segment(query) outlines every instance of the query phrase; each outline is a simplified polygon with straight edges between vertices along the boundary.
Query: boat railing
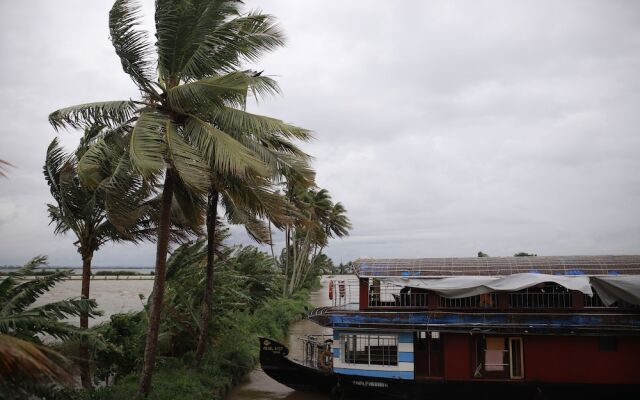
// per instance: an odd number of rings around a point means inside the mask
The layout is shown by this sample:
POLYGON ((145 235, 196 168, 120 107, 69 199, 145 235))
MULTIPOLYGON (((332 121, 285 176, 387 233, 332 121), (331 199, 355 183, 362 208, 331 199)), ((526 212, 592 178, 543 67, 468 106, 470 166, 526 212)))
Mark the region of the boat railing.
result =
POLYGON ((334 307, 345 306, 349 304, 354 304, 359 302, 359 285, 358 281, 350 280, 331 280, 329 288, 329 297, 334 307))
POLYGON ((375 308, 426 308, 428 304, 428 293, 424 290, 407 287, 403 287, 393 284, 388 284, 373 281, 375 283, 369 286, 368 301, 368 306, 375 308))
POLYGON ((442 308, 452 308, 473 309, 498 308, 498 293, 487 293, 485 294, 459 298, 450 298, 440 297, 439 306, 442 308))
POLYGON ((521 292, 509 293, 509 303, 511 308, 553 308, 573 308, 573 295, 569 290, 563 289, 558 290, 553 288, 544 292, 534 292, 526 290, 521 292))
POLYGON ((302 338, 297 339, 302 342, 303 350, 303 359, 301 360, 305 365, 317 369, 329 371, 332 368, 333 358, 331 347, 333 339, 333 335, 308 335, 302 338))
POLYGON ((391 308, 402 307, 406 307, 425 308, 428 303, 428 293, 395 293, 390 296, 392 297, 386 296, 382 293, 372 293, 369 297, 369 307, 378 307, 382 308, 387 307, 391 308))

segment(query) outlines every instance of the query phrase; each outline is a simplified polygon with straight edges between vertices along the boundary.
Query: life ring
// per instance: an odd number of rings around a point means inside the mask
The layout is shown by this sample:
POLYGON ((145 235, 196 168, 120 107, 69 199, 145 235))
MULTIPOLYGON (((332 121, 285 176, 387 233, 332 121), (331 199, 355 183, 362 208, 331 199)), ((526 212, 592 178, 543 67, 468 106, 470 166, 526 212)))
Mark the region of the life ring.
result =
POLYGON ((334 282, 331 280, 329 283, 328 291, 328 295, 330 300, 333 300, 334 292, 334 282))

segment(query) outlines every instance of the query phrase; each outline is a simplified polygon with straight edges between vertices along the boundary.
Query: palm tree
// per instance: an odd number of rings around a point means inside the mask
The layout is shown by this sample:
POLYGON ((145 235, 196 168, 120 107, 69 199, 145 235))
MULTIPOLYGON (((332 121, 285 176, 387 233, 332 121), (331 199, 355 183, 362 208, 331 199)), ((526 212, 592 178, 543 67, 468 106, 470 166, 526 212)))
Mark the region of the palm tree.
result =
MULTIPOLYGON (((253 175, 268 176, 270 172, 257 154, 230 133, 255 136, 259 140, 262 132, 278 132, 285 137, 307 137, 307 131, 277 120, 247 113, 243 108, 249 95, 260 96, 279 92, 275 81, 256 72, 238 70, 243 61, 255 61, 264 53, 283 44, 283 37, 271 16, 255 12, 241 14, 239 0, 157 0, 155 12, 157 64, 153 57, 154 50, 145 33, 136 29, 140 19, 139 7, 133 0, 116 0, 110 12, 109 21, 112 42, 124 69, 141 91, 142 97, 139 101, 112 101, 79 105, 55 111, 48 118, 56 129, 67 127, 79 128, 98 123, 115 130, 127 125, 133 128, 123 136, 126 141, 126 158, 120 158, 122 165, 128 164, 148 182, 163 180, 163 184, 158 225, 154 288, 150 301, 149 324, 139 390, 141 397, 148 394, 155 361, 158 330, 164 292, 171 206, 175 198, 186 215, 197 215, 193 202, 209 191, 211 165, 218 174, 240 178, 253 175)), ((80 161, 80 175, 99 169, 97 156, 80 161)))
MULTIPOLYGON (((227 176, 216 174, 216 168, 212 166, 211 186, 209 190, 207 213, 207 231, 208 243, 205 292, 202 303, 201 326, 195 360, 197 366, 201 361, 207 348, 208 338, 208 330, 214 283, 214 255, 216 236, 217 209, 220 204, 224 207, 226 219, 231 223, 244 225, 249 235, 259 243, 267 243, 272 245, 271 227, 272 223, 277 229, 283 229, 289 221, 290 208, 286 198, 277 191, 274 184, 294 176, 304 183, 313 181, 315 174, 309 164, 310 157, 291 141, 289 135, 284 135, 278 130, 271 130, 253 126, 258 135, 250 135, 238 131, 232 126, 226 126, 223 119, 221 123, 223 128, 256 153, 262 162, 270 168, 271 175, 267 177, 258 175, 241 177, 227 176), (268 220, 268 226, 263 222, 268 220)), ((310 133, 299 128, 295 138, 306 141, 310 139, 310 133)), ((228 109, 231 113, 236 110, 228 109)))
POLYGON ((287 201, 273 189, 271 180, 260 176, 250 177, 240 180, 232 177, 214 176, 208 199, 207 216, 207 257, 205 289, 201 307, 201 313, 200 330, 195 358, 196 366, 200 363, 207 348, 209 336, 208 332, 214 284, 214 266, 217 237, 218 214, 217 209, 220 204, 224 207, 226 220, 233 224, 240 224, 244 225, 249 235, 259 243, 270 243, 270 230, 263 222, 265 218, 274 223, 275 227, 283 227, 287 220, 287 201))
MULTIPOLYGON (((77 239, 75 243, 82 259, 82 274, 81 297, 87 300, 90 296, 91 266, 94 254, 104 243, 125 241, 136 242, 153 238, 152 220, 147 216, 151 207, 145 203, 149 190, 134 179, 129 178, 131 187, 117 192, 108 186, 109 180, 104 179, 98 187, 90 188, 82 183, 78 174, 78 159, 88 151, 91 142, 100 134, 101 126, 88 128, 75 153, 66 155, 55 138, 48 147, 43 171, 55 204, 48 204, 49 217, 55 226, 54 232, 58 234, 73 233, 77 239), (120 215, 120 225, 116 225, 107 217, 107 209, 115 206, 121 211, 127 208, 129 216, 120 215)), ((91 388, 91 377, 89 361, 89 348, 83 343, 80 347, 80 366, 82 386, 86 388, 91 388)), ((80 329, 88 329, 88 314, 83 312, 80 316, 80 329)), ((109 171, 116 168, 109 165, 110 159, 102 159, 101 169, 109 171)))
POLYGON ((33 381, 71 382, 70 376, 66 370, 65 359, 56 352, 43 345, 40 337, 44 335, 63 340, 88 340, 88 334, 65 321, 66 318, 83 315, 91 317, 101 315, 94 300, 84 299, 70 299, 34 306, 35 301, 59 282, 69 277, 72 271, 57 271, 49 275, 32 279, 27 278, 33 275, 36 268, 46 263, 46 257, 41 256, 33 259, 16 272, 10 273, 0 284, 0 354, 2 361, 0 365, 0 382, 6 382, 20 387, 33 381))
POLYGON ((333 204, 331 197, 326 189, 318 189, 302 187, 294 185, 288 188, 290 197, 297 211, 294 223, 289 228, 287 246, 285 250, 285 262, 292 265, 290 278, 285 270, 285 279, 289 279, 287 287, 288 293, 291 294, 303 284, 315 263, 315 258, 321 255, 330 238, 347 236, 351 225, 346 215, 346 210, 341 203, 333 204))

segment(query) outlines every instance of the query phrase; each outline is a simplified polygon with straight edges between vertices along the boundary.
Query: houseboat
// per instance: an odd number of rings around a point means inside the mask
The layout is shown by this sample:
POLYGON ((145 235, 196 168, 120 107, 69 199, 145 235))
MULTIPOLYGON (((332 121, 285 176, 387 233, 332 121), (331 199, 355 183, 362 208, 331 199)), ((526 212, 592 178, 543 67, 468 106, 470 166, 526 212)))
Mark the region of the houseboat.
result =
POLYGON ((332 398, 350 397, 427 399, 436 398, 475 398, 546 399, 597 398, 601 399, 640 398, 640 256, 586 256, 582 257, 502 257, 406 259, 360 259, 355 262, 356 281, 332 281, 328 290, 334 306, 315 309, 308 315, 311 320, 333 331, 329 337, 308 337, 301 340, 303 360, 292 360, 285 346, 266 338, 261 338, 261 361, 263 370, 273 378, 295 389, 331 392, 332 398))

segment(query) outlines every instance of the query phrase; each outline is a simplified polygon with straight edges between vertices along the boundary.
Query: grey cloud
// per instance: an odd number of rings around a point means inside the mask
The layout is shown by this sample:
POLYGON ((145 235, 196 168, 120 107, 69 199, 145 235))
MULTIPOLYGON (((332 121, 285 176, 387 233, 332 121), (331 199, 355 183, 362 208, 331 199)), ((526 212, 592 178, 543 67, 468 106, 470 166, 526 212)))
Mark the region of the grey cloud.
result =
MULTIPOLYGON (((277 16, 289 39, 287 46, 264 58, 256 67, 278 78, 285 96, 259 102, 252 109, 314 130, 317 140, 304 146, 315 158, 319 184, 346 206, 355 228, 350 238, 333 242, 327 252, 338 261, 366 255, 384 257, 467 256, 482 250, 493 255, 508 255, 521 250, 545 254, 638 253, 640 238, 640 136, 637 131, 640 121, 640 24, 640 3, 625 1, 337 1, 247 1, 247 8, 260 8, 277 16)), ((106 17, 111 1, 64 1, 1 4, 2 53, 10 55, 0 63, 0 85, 2 89, 0 156, 18 165, 9 180, 0 180, 0 264, 21 261, 37 253, 49 253, 54 263, 78 263, 69 238, 53 238, 46 216, 47 190, 39 172, 45 149, 53 135, 45 116, 54 108, 86 101, 135 97, 135 88, 123 73, 108 41, 106 17)), ((108 246, 98 257, 99 264, 153 264, 153 244, 139 247, 108 246)), ((147 27, 151 30, 153 1, 144 1, 147 27)), ((77 133, 60 133, 68 147, 76 144, 77 133)), ((234 242, 249 243, 241 229, 234 229, 234 242)))

